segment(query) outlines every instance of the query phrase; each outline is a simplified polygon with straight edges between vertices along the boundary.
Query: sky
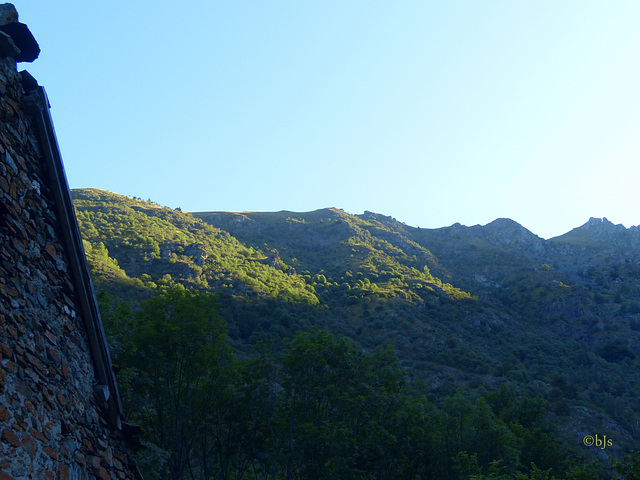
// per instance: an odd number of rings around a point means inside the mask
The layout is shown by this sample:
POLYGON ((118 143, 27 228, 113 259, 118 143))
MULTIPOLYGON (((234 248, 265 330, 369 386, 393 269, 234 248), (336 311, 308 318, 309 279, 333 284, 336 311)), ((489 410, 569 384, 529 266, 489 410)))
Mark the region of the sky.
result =
POLYGON ((357 215, 367 210, 388 215, 414 227, 437 228, 459 223, 471 226, 507 216, 544 239, 560 235, 598 216, 629 227, 640 223, 640 27, 640 1, 540 0, 529 2, 510 0, 285 1, 149 0, 99 2, 72 0, 57 2, 14 0, 22 22, 27 24, 42 48, 38 60, 18 67, 29 71, 46 89, 70 188, 100 188, 188 211, 308 211, 333 206, 357 215))

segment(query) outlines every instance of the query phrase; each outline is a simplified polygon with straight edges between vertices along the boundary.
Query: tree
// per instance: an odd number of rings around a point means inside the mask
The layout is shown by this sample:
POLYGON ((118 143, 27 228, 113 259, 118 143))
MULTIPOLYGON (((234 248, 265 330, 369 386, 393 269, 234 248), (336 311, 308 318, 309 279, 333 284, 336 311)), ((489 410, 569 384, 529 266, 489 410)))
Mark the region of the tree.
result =
POLYGON ((395 457, 388 452, 402 452, 410 442, 409 435, 401 429, 407 426, 406 416, 413 416, 413 412, 403 415, 405 377, 391 348, 379 348, 369 353, 361 351, 351 340, 320 330, 313 331, 299 334, 290 343, 281 360, 283 390, 278 415, 277 453, 279 468, 285 478, 326 479, 399 478, 401 455, 395 457))
POLYGON ((633 454, 624 456, 623 461, 617 461, 612 458, 610 458, 616 472, 621 475, 621 478, 628 480, 640 480, 640 452, 634 452, 633 454))
POLYGON ((127 362, 133 372, 131 386, 134 396, 133 413, 144 427, 148 439, 162 449, 170 453, 166 472, 169 478, 181 479, 190 465, 190 460, 196 444, 204 434, 207 427, 206 419, 215 409, 220 399, 219 393, 224 387, 230 355, 224 322, 217 312, 217 304, 214 296, 183 290, 170 290, 163 295, 144 302, 141 309, 136 315, 127 362))

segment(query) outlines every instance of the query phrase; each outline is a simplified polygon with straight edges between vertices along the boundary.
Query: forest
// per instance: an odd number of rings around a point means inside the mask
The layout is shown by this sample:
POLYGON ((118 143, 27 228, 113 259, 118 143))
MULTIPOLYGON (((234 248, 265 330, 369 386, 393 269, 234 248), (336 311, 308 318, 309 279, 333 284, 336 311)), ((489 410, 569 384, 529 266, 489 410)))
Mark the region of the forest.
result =
POLYGON ((584 479, 639 478, 637 405, 640 380, 636 355, 640 325, 638 266, 616 247, 591 244, 578 228, 567 237, 545 242, 513 222, 498 222, 479 229, 456 226, 440 231, 416 230, 388 217, 368 212, 358 217, 334 208, 299 215, 291 212, 244 214, 213 212, 194 214, 99 190, 77 190, 72 193, 128 420, 144 428, 138 462, 146 478, 207 479, 405 478, 410 479, 584 479))

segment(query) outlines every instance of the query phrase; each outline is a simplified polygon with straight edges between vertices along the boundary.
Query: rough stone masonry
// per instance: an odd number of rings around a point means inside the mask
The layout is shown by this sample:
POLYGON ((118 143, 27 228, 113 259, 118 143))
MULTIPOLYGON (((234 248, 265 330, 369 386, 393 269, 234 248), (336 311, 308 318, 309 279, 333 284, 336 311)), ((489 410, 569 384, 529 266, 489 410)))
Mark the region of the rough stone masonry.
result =
POLYGON ((29 74, 17 71, 17 62, 32 61, 39 54, 39 47, 10 4, 0 5, 0 480, 43 479, 140 479, 134 460, 129 428, 121 417, 118 395, 99 317, 90 312, 97 312, 92 286, 83 271, 88 272, 81 248, 77 250, 78 233, 72 208, 63 201, 70 196, 63 172, 56 171, 57 143, 47 129, 48 104, 41 88, 29 74))

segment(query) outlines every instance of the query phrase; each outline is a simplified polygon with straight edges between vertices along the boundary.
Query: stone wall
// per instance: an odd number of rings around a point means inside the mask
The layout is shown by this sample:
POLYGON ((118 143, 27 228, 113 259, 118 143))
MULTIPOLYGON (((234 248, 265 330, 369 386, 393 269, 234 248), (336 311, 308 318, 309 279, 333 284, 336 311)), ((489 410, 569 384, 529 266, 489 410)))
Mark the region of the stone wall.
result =
POLYGON ((42 155, 45 146, 24 106, 24 93, 14 57, 0 58, 0 480, 21 479, 119 479, 140 478, 120 422, 110 420, 105 399, 118 391, 106 391, 97 378, 94 355, 80 301, 78 280, 72 273, 71 256, 63 239, 65 226, 60 217, 47 164, 42 155))

